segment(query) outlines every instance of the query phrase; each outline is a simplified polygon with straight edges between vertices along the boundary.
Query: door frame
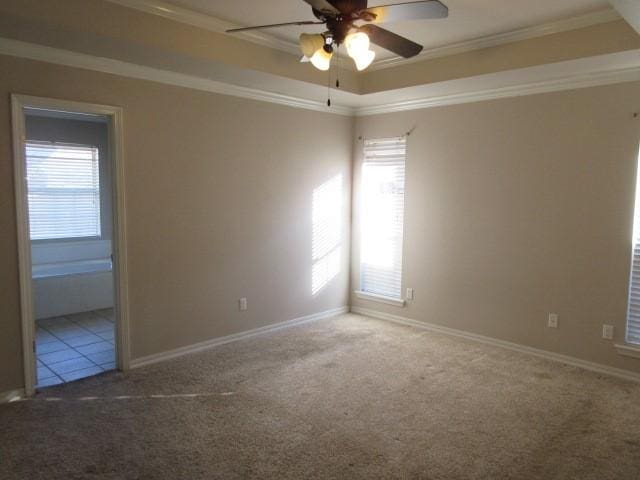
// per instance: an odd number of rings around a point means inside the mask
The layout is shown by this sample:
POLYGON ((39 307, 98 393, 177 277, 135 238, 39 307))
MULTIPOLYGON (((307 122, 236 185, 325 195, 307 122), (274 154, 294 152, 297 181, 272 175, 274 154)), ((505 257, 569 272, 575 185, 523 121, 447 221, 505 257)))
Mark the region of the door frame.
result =
POLYGON ((14 166, 14 184, 16 208, 20 295, 25 396, 34 395, 36 382, 35 321, 33 312, 31 247, 29 226, 25 148, 26 136, 24 108, 37 108, 65 112, 99 115, 108 117, 108 140, 112 171, 111 187, 113 234, 112 244, 113 264, 115 330, 117 370, 128 370, 130 366, 129 311, 126 241, 124 161, 123 147, 122 108, 111 106, 17 94, 12 94, 12 133, 14 166))

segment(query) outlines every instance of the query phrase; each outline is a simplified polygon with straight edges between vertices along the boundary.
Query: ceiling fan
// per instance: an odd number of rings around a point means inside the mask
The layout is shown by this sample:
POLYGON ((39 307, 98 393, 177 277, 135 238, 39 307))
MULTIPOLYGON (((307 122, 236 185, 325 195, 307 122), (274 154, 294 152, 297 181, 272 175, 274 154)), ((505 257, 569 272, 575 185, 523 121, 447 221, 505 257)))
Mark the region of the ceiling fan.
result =
POLYGON ((329 70, 334 49, 342 44, 346 46, 348 55, 354 60, 358 70, 363 70, 369 66, 376 56, 369 48, 371 42, 405 58, 410 58, 421 52, 422 46, 410 40, 378 26, 379 23, 407 20, 447 18, 449 9, 438 0, 427 0, 372 7, 367 7, 367 0, 303 0, 310 5, 317 21, 299 21, 231 29, 226 32, 235 32, 295 25, 326 25, 327 30, 320 34, 300 34, 300 45, 303 55, 303 61, 309 61, 319 70, 329 70))

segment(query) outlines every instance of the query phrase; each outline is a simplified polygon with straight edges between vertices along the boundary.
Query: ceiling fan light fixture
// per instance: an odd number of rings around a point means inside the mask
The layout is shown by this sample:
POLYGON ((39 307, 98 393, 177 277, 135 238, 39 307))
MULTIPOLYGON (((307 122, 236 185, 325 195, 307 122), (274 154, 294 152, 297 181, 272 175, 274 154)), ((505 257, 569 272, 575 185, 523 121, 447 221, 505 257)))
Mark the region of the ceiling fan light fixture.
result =
POLYGON ((315 20, 305 20, 235 28, 225 31, 229 33, 290 26, 317 25, 325 25, 326 31, 320 34, 300 34, 300 45, 303 55, 302 62, 309 61, 321 70, 328 70, 332 54, 331 45, 345 45, 350 57, 354 60, 359 71, 367 68, 375 58, 375 54, 369 47, 371 38, 375 44, 404 58, 413 58, 423 50, 423 46, 379 26, 380 22, 391 22, 408 20, 448 18, 449 8, 438 0, 415 0, 394 4, 367 8, 367 0, 302 0, 311 7, 315 20), (321 49, 327 44, 329 48, 321 49))
POLYGON ((361 71, 367 68, 373 61, 375 57, 375 52, 370 50, 370 41, 368 35, 363 32, 356 32, 348 35, 345 39, 345 44, 348 54, 355 62, 357 70, 361 71))
POLYGON ((345 39, 345 45, 349 56, 354 59, 361 54, 369 50, 370 42, 369 38, 367 34, 363 32, 355 32, 347 35, 345 39))
POLYGON ((361 71, 365 69, 372 63, 375 58, 375 51, 368 50, 353 58, 356 65, 357 71, 361 71))
POLYGON ((325 45, 325 38, 320 34, 306 34, 304 33, 299 36, 299 44, 302 52, 305 57, 310 58, 320 49, 325 45))
POLYGON ((326 45, 318 49, 310 58, 310 60, 314 67, 322 71, 327 71, 330 67, 331 59, 333 54, 333 50, 330 45, 326 45))

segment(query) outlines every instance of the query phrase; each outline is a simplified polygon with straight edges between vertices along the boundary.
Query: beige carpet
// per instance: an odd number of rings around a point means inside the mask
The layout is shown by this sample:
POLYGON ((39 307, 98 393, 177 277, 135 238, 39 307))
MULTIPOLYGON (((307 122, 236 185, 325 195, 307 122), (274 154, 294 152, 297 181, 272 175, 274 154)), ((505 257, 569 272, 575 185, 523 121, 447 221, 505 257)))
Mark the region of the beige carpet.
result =
POLYGON ((47 390, 26 401, 0 406, 0 479, 191 479, 244 478, 302 479, 306 478, 419 479, 640 479, 640 385, 497 348, 354 315, 347 315, 228 345, 123 374, 112 373, 47 390))

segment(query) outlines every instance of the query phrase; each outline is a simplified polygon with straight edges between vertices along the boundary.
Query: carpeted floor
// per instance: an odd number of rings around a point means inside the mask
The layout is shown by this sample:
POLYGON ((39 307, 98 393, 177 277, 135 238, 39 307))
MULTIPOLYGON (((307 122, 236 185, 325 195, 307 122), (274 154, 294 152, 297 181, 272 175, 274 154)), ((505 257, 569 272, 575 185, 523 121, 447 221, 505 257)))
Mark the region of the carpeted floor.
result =
POLYGON ((640 479, 640 385, 498 348, 353 315, 346 315, 235 343, 126 373, 109 373, 46 390, 29 400, 0 406, 0 479, 210 479, 225 478, 296 479, 314 478, 351 479, 546 479, 640 479))

